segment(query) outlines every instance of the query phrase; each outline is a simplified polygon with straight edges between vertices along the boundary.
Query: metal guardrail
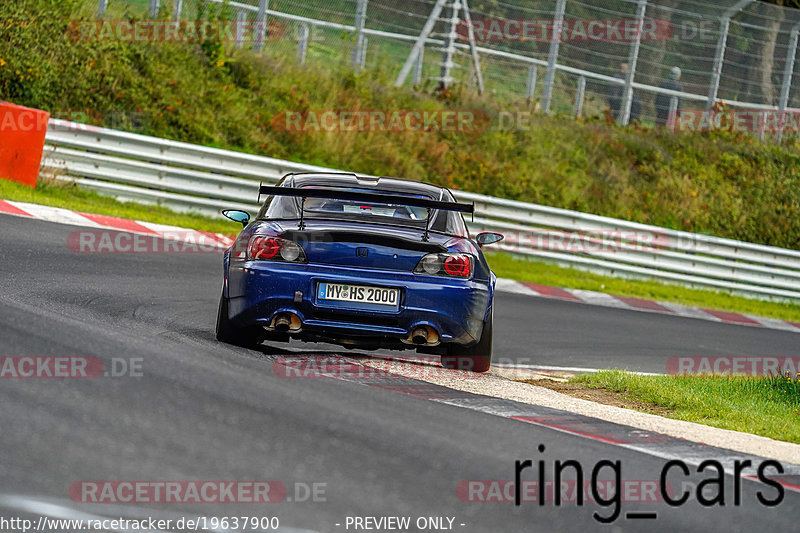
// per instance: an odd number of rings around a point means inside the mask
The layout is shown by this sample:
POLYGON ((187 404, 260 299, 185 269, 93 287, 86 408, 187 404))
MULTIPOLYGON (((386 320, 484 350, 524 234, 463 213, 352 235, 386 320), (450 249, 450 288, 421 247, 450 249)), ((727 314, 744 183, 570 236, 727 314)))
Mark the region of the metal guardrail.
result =
MULTIPOLYGON (((495 248, 518 255, 622 277, 646 277, 687 286, 725 290, 761 298, 800 300, 800 251, 792 250, 673 230, 606 217, 454 190, 457 200, 476 203, 476 216, 469 224, 471 231, 489 230, 504 233, 508 239, 495 248)), ((273 183, 289 172, 328 172, 332 169, 94 127, 51 119, 43 165, 62 179, 73 180, 83 187, 124 200, 159 204, 179 210, 217 215, 221 208, 236 208, 253 211, 261 207, 256 203, 259 181, 273 183)))

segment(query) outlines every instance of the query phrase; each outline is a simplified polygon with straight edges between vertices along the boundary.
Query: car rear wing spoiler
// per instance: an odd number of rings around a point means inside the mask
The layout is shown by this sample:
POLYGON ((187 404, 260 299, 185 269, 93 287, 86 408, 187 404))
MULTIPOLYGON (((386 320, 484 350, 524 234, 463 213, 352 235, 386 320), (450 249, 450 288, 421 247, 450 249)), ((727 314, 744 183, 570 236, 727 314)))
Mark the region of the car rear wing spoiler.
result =
MULTIPOLYGON (((474 214, 474 204, 468 204, 442 201, 398 195, 362 192, 337 189, 315 188, 298 188, 260 185, 258 198, 259 204, 261 195, 288 196, 302 198, 316 198, 357 201, 358 202, 408 206, 426 208, 428 213, 423 241, 428 241, 428 237, 431 218, 430 211, 435 210, 443 210, 474 214)), ((300 202, 300 211, 299 229, 305 229, 303 202, 300 202)))
POLYGON ((298 188, 261 185, 259 191, 259 204, 261 195, 289 196, 303 198, 317 198, 358 201, 367 203, 390 204, 460 212, 474 214, 474 204, 468 204, 442 201, 398 195, 361 192, 337 189, 314 188, 298 188))

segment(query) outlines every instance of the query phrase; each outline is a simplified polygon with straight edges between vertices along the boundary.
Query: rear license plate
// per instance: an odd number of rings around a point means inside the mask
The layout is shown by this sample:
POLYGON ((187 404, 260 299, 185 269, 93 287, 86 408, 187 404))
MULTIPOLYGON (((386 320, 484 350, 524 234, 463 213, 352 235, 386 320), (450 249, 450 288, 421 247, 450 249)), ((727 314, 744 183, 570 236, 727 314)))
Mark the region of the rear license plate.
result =
POLYGON ((318 296, 319 300, 340 301, 384 305, 390 307, 397 307, 399 299, 399 289, 374 287, 333 283, 319 283, 318 288, 318 296))

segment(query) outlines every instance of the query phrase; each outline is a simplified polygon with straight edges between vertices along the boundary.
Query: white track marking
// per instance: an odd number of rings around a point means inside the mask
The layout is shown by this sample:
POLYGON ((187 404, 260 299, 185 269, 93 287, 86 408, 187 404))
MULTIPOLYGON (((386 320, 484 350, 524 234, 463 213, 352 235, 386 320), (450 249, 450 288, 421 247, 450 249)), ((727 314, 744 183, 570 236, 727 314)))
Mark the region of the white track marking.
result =
POLYGON ((800 329, 785 321, 777 319, 755 316, 756 315, 745 314, 744 316, 758 323, 767 328, 773 329, 777 329, 796 332, 800 331, 800 329))
POLYGON ((9 204, 25 212, 30 214, 33 218, 56 223, 76 225, 78 226, 99 228, 101 225, 81 215, 74 211, 60 208, 19 202, 8 201, 9 204))
POLYGON ((502 278, 498 278, 496 284, 496 291, 518 294, 529 296, 541 296, 538 292, 517 281, 502 278))
POLYGON ((630 310, 634 308, 623 301, 605 293, 584 290, 572 289, 565 289, 566 291, 575 296, 585 303, 607 307, 612 307, 630 310))
MULTIPOLYGON (((497 367, 511 369, 536 370, 563 372, 595 373, 605 369, 581 367, 569 367, 553 366, 529 364, 493 364, 492 367, 497 367)), ((665 374, 631 371, 627 370, 625 371, 632 374, 656 376, 665 374)))
POLYGON ((702 309, 685 306, 669 302, 658 302, 658 303, 674 312, 677 316, 700 319, 710 321, 723 322, 721 319, 702 310, 702 309))

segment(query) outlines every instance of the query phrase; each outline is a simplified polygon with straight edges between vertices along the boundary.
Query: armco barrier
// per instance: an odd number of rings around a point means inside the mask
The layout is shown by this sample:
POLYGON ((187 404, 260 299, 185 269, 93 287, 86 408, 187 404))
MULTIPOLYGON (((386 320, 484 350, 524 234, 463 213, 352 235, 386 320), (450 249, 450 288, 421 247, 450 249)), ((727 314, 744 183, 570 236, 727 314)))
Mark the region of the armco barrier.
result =
MULTIPOLYGON (((520 256, 533 258, 617 276, 652 278, 687 286, 725 290, 761 298, 800 300, 800 251, 779 248, 656 227, 617 219, 460 191, 453 192, 460 201, 476 203, 475 219, 468 222, 472 231, 491 230, 507 234, 507 240, 494 248, 520 256)), ((332 169, 88 126, 51 119, 43 165, 64 179, 74 180, 81 186, 125 200, 161 204, 178 210, 217 214, 223 208, 257 210, 258 181, 273 183, 289 172, 328 172, 332 169)))

